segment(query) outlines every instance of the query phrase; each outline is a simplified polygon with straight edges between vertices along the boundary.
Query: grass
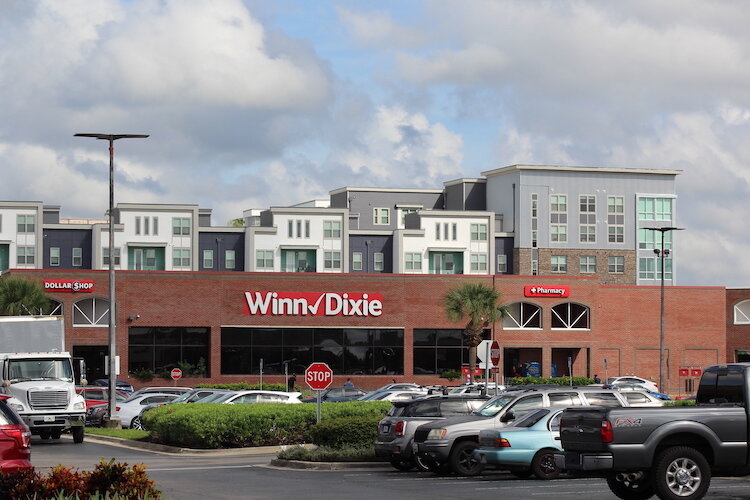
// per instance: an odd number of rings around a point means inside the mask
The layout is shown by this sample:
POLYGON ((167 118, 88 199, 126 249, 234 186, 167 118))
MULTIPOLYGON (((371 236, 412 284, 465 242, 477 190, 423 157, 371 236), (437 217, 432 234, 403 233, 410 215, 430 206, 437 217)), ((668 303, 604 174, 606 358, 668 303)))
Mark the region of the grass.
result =
POLYGON ((86 434, 103 436, 135 440, 143 440, 150 436, 150 432, 136 429, 120 429, 110 428, 86 427, 85 431, 86 434))
POLYGON ((314 449, 310 449, 300 446, 296 446, 282 450, 276 458, 288 460, 296 460, 316 462, 368 462, 379 461, 375 456, 374 447, 360 448, 349 447, 333 448, 321 446, 314 449))

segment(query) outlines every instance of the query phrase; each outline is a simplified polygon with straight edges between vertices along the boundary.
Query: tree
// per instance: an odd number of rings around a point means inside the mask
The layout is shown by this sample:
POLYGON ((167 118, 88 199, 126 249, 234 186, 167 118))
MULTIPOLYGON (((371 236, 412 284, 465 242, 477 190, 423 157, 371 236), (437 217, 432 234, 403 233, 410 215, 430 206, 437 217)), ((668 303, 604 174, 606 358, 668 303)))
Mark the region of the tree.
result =
POLYGON ((236 218, 229 221, 229 225, 232 227, 244 227, 245 223, 244 219, 242 218, 236 218))
POLYGON ((467 282, 449 290, 444 297, 444 304, 447 317, 452 321, 460 321, 468 319, 464 332, 466 344, 469 348, 469 362, 470 372, 473 376, 477 358, 477 346, 481 343, 483 330, 488 327, 490 323, 501 319, 507 315, 508 310, 506 305, 498 304, 500 297, 500 293, 492 287, 477 282, 467 282))
POLYGON ((0 280, 0 315, 12 316, 13 315, 36 315, 49 313, 51 305, 50 301, 40 284, 22 277, 7 277, 0 280))

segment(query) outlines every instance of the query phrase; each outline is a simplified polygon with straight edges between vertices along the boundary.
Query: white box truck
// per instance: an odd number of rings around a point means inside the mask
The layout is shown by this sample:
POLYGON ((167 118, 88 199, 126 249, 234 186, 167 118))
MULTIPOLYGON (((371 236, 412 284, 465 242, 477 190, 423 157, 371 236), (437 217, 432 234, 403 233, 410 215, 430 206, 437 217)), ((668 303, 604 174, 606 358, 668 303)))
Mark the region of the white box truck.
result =
MULTIPOLYGON (((38 435, 43 439, 58 439, 63 432, 70 431, 76 444, 84 441, 85 403, 84 397, 76 393, 76 384, 73 363, 70 353, 64 351, 65 332, 63 318, 58 316, 0 316, 0 376, 2 380, 0 392, 12 398, 6 401, 18 413, 34 434, 38 435)), ((81 378, 85 378, 85 368, 81 360, 81 378)), ((80 381, 85 386, 85 380, 80 381)))

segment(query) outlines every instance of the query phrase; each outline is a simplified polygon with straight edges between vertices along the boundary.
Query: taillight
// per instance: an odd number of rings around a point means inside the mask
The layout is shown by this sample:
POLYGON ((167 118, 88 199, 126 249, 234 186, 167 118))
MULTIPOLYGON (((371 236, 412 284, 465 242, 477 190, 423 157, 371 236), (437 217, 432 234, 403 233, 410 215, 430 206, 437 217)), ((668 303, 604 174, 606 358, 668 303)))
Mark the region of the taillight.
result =
POLYGON ((509 441, 505 438, 495 438, 493 441, 493 446, 499 448, 507 448, 511 447, 511 445, 509 441))
POLYGON ((394 431, 397 436, 403 436, 404 434, 406 424, 405 421, 398 421, 394 427, 394 431))
POLYGON ((31 434, 29 428, 25 425, 0 425, 0 432, 4 433, 7 436, 16 440, 18 444, 21 448, 28 448, 30 443, 30 438, 31 434))
POLYGON ((613 442, 613 430, 611 422, 606 419, 602 421, 600 431, 601 441, 604 443, 609 443, 613 442))

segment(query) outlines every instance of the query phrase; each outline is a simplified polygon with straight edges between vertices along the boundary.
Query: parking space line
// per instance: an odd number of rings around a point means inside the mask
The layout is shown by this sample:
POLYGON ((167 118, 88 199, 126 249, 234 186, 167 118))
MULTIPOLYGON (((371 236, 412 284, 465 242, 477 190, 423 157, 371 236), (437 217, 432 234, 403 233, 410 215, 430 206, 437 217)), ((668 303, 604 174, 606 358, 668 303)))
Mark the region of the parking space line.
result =
POLYGON ((257 465, 237 465, 233 466, 212 466, 190 467, 159 468, 148 468, 148 472, 165 471, 175 471, 198 470, 221 469, 231 469, 250 468, 257 467, 257 465))

